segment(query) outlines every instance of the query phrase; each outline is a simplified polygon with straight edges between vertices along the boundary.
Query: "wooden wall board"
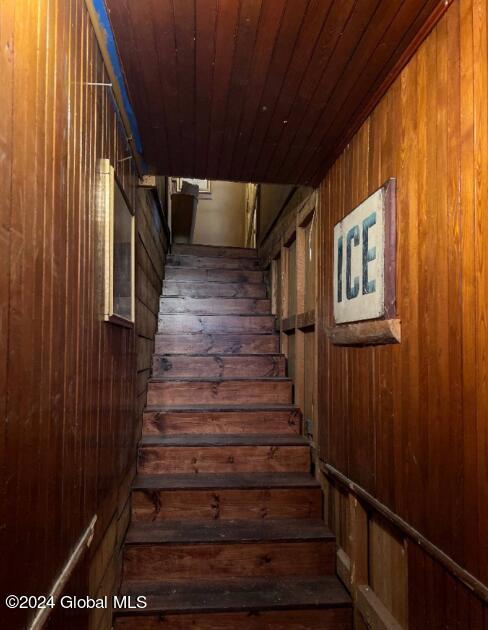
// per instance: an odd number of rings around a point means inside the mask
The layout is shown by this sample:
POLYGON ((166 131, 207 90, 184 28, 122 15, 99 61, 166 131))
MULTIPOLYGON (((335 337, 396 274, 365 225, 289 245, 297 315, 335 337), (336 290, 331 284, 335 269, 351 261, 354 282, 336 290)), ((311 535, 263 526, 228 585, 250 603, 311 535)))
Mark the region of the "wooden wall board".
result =
POLYGON ((368 554, 370 559, 369 566, 369 583, 376 594, 402 628, 408 628, 408 620, 407 557, 406 546, 402 538, 398 536, 392 528, 375 514, 369 521, 368 537, 369 547, 368 554))
MULTIPOLYGON (((2 558, 11 567, 9 591, 47 594, 92 516, 98 515, 93 550, 102 543, 118 509, 119 485, 134 460, 142 416, 135 411, 137 336, 147 337, 156 326, 165 244, 161 220, 146 191, 138 192, 134 165, 109 92, 103 85, 109 81, 84 1, 76 0, 25 3, 21 8, 12 0, 7 0, 0 5, 0 63, 4 95, 0 107, 0 130, 2 194, 0 236, 3 275, 0 283, 2 360, 0 367, 2 462, 3 535, 9 543, 2 558), (103 323, 103 230, 95 205, 97 160, 101 157, 109 158, 133 207, 137 209, 137 258, 139 262, 138 287, 138 316, 135 330, 103 323)), ((6 627, 24 626, 26 611, 9 612, 2 608, 1 623, 6 627)), ((78 584, 85 583, 91 565, 87 557, 72 579, 78 584)), ((51 625, 66 628, 66 619, 51 625)), ((116 547, 112 536, 109 547, 116 547)))
POLYGON ((486 405, 486 308, 484 264, 488 233, 483 209, 486 190, 484 137, 487 133, 488 63, 483 53, 487 45, 486 8, 474 0, 456 0, 449 9, 320 185, 319 240, 319 297, 318 308, 319 380, 320 455, 390 508, 480 580, 486 583, 488 559, 483 541, 486 530, 486 473, 481 455, 488 436, 486 405), (390 176, 397 176, 398 242, 398 310, 402 323, 402 342, 396 346, 358 349, 337 348, 330 343, 325 329, 332 324, 331 301, 331 228, 341 215, 390 176))
MULTIPOLYGON (((480 0, 455 0, 330 169, 319 186, 316 218, 318 271, 313 302, 317 363, 316 389, 319 456, 346 477, 342 490, 327 484, 329 521, 338 538, 344 562, 340 565, 350 581, 350 513, 345 508, 350 492, 347 479, 373 498, 367 506, 372 533, 377 532, 374 514, 385 514, 379 506, 395 515, 390 537, 372 537, 368 557, 368 571, 364 579, 399 623, 420 629, 448 624, 481 628, 486 622, 487 549, 484 540, 488 530, 486 452, 487 435, 487 309, 485 268, 487 231, 485 203, 488 188, 485 138, 488 134, 488 18, 485 3, 480 0), (343 348, 332 345, 328 334, 332 325, 332 231, 335 223, 390 177, 397 177, 397 312, 402 324, 401 342, 393 347, 343 348), (408 539, 408 553, 402 558, 402 580, 408 579, 408 596, 394 601, 376 572, 384 556, 397 557, 405 534, 408 539), (386 553, 384 543, 395 547, 386 553), (470 584, 476 595, 462 583, 470 584)), ((300 381, 298 330, 306 314, 299 311, 302 298, 300 244, 302 227, 295 211, 280 219, 262 242, 260 253, 265 263, 281 252, 287 254, 293 238, 297 244, 297 315, 288 317, 290 271, 286 256, 280 288, 285 290, 282 339, 294 361, 294 373, 300 381)), ((305 374, 311 373, 304 353, 305 374)), ((290 147, 297 161, 300 150, 290 147)))
POLYGON ((405 64, 418 42, 418 33, 425 35, 449 4, 443 0, 375 0, 332 2, 328 0, 249 0, 203 1, 107 0, 106 3, 125 74, 128 90, 137 116, 144 147, 144 156, 152 170, 160 174, 242 181, 306 184, 319 184, 345 137, 361 124, 391 81, 391 77, 405 64))

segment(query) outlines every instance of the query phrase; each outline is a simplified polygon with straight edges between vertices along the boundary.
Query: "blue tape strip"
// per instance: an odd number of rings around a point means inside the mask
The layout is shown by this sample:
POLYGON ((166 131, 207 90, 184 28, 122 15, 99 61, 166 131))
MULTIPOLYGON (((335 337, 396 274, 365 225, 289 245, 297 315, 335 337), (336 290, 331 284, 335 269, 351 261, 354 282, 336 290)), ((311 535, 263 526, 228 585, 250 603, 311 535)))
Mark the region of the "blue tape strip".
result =
POLYGON ((113 32, 111 26, 109 17, 103 0, 93 0, 93 5, 97 14, 100 26, 103 30, 105 34, 107 50, 122 98, 124 107, 130 124, 132 136, 137 150, 142 155, 142 144, 138 129, 137 120, 129 99, 125 84, 124 76, 117 49, 113 32))

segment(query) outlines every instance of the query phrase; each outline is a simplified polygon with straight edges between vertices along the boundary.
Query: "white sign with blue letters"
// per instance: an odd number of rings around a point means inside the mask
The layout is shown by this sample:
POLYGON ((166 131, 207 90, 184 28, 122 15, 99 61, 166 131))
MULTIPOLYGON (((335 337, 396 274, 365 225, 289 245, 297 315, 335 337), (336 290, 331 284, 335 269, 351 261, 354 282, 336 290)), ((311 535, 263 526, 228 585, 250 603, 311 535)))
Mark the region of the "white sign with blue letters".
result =
POLYGON ((334 227, 333 309, 335 322, 339 324, 381 318, 385 315, 385 188, 381 188, 363 202, 334 227))

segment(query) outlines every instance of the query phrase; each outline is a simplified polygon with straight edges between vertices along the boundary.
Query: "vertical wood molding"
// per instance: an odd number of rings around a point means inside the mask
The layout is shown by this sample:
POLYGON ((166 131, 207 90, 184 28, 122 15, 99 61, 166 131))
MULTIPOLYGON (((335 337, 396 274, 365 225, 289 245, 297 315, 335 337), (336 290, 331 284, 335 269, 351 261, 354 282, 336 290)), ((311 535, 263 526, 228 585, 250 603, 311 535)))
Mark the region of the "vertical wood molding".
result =
POLYGON ((368 583, 368 521, 366 512, 354 495, 348 494, 348 522, 349 526, 348 533, 349 542, 350 574, 351 584, 354 589, 355 585, 368 583))

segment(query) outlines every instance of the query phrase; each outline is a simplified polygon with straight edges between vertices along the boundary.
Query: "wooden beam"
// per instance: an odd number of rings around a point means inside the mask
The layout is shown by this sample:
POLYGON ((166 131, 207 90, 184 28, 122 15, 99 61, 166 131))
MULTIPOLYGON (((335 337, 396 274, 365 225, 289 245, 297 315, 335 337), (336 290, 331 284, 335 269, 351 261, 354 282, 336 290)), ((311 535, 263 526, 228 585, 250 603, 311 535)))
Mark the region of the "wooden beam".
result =
POLYGON ((365 510, 358 500, 353 494, 349 494, 347 507, 348 513, 348 535, 350 566, 350 575, 351 585, 354 587, 359 584, 368 583, 368 518, 365 510))
POLYGON ((381 345, 386 344, 401 343, 401 322, 398 318, 388 320, 379 320, 369 321, 351 324, 339 325, 328 329, 327 333, 330 340, 334 345, 351 346, 381 345))
POLYGON ((296 327, 303 330, 315 327, 315 309, 309 311, 302 313, 297 314, 296 319, 296 327))
POLYGON ((282 324, 282 328, 283 332, 291 332, 295 330, 296 326, 296 315, 291 315, 291 316, 284 319, 283 318, 282 324))

